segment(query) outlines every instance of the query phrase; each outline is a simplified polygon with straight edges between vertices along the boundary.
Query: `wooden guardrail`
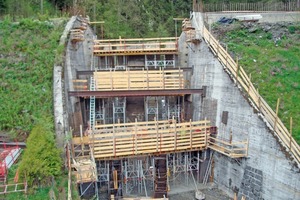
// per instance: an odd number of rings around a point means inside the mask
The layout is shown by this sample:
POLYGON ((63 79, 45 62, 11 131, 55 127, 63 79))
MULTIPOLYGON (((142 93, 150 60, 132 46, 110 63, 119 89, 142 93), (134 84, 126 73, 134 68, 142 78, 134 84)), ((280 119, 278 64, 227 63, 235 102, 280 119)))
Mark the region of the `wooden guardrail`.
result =
POLYGON ((161 69, 159 70, 150 70, 128 71, 130 70, 124 71, 106 71, 94 72, 94 76, 96 85, 95 86, 96 90, 101 91, 124 90, 138 90, 171 89, 184 89, 184 84, 185 82, 183 76, 183 70, 177 69, 179 70, 167 70, 161 69))
POLYGON ((208 146, 209 148, 222 154, 232 158, 236 158, 247 157, 248 155, 248 139, 247 141, 233 142, 227 141, 224 139, 217 138, 210 136, 209 140, 208 141, 209 145, 208 146))
POLYGON ((260 95, 256 89, 253 85, 250 79, 242 67, 238 65, 228 53, 212 35, 204 26, 202 35, 206 42, 209 46, 218 59, 227 70, 227 71, 231 76, 235 82, 239 84, 244 92, 246 93, 253 103, 253 105, 264 117, 266 121, 271 127, 274 131, 275 134, 279 139, 284 147, 285 146, 294 158, 299 167, 300 164, 300 148, 299 146, 288 130, 279 118, 277 113, 275 113, 267 103, 260 95))

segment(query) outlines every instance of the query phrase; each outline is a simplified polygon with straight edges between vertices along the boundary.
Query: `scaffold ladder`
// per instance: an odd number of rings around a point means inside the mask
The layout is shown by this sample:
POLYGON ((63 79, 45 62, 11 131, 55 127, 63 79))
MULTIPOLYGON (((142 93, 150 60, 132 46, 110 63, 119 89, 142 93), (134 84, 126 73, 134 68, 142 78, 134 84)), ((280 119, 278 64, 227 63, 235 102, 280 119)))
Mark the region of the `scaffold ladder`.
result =
MULTIPOLYGON (((95 122, 95 96, 90 96, 90 129, 93 130, 94 130, 95 122)), ((90 91, 95 91, 95 83, 94 78, 95 77, 91 76, 90 81, 90 91)))

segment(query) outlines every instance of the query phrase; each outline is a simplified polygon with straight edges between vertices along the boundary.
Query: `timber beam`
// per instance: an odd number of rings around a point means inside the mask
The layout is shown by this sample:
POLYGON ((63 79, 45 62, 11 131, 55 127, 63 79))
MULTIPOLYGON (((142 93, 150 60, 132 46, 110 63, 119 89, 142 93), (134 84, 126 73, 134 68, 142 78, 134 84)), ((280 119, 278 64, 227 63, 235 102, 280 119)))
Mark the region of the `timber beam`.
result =
POLYGON ((94 96, 98 98, 120 97, 127 97, 148 96, 180 96, 194 94, 204 94, 202 89, 170 89, 168 90, 132 90, 112 91, 69 91, 69 95, 71 96, 80 97, 85 97, 89 98, 90 96, 94 96))
MULTIPOLYGON (((76 70, 76 75, 78 79, 80 75, 81 76, 85 75, 89 76, 93 75, 93 73, 97 71, 94 70, 76 70)), ((182 70, 184 71, 182 72, 192 72, 193 74, 193 67, 186 67, 182 68, 167 68, 167 70, 174 70, 174 71, 179 69, 182 70)), ((112 70, 109 69, 105 69, 103 70, 99 70, 96 72, 101 72, 103 71, 108 72, 112 70)), ((153 71, 158 69, 148 69, 148 71, 153 71)), ((115 70, 118 71, 126 71, 126 69, 122 70, 115 70)), ((141 70, 133 70, 136 71, 143 71, 141 70)), ((131 71, 133 71, 132 69, 131 71)))

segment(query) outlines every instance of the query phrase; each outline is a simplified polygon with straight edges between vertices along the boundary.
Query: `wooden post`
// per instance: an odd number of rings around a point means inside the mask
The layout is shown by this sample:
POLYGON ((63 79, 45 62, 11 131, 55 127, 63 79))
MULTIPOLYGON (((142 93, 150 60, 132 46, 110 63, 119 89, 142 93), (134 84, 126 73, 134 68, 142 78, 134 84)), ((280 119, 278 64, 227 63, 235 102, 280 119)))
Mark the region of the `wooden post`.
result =
POLYGON ((207 130, 206 116, 205 118, 205 132, 204 130, 205 138, 205 148, 207 148, 208 144, 207 130))
POLYGON ((190 128, 189 126, 190 130, 190 147, 192 150, 192 121, 190 118, 190 126, 189 124, 190 128))
MULTIPOLYGON (((162 79, 163 85, 163 89, 165 89, 165 76, 164 67, 162 67, 162 79)), ((161 68, 160 67, 160 69, 161 69, 161 68)))
POLYGON ((174 122, 174 150, 178 149, 177 148, 177 132, 176 127, 177 129, 176 125, 177 127, 176 120, 175 121, 174 117, 173 115, 172 122, 174 122))
POLYGON ((127 72, 127 74, 128 84, 127 89, 130 90, 130 71, 128 69, 127 71, 128 67, 125 72, 127 72))
POLYGON ((155 124, 156 134, 156 152, 158 152, 158 123, 156 119, 156 117, 154 117, 155 124))
POLYGON ((248 89, 247 92, 248 96, 250 96, 249 92, 250 92, 251 78, 251 74, 250 72, 249 77, 248 89))
POLYGON ((112 73, 112 69, 110 69, 110 76, 111 82, 110 80, 111 84, 111 90, 113 90, 113 80, 112 73))
POLYGON ((235 76, 236 80, 236 85, 238 83, 238 79, 239 69, 238 56, 236 59, 237 70, 236 68, 236 78, 235 76))
POLYGON ((259 112, 261 112, 261 96, 259 94, 259 89, 257 87, 257 92, 259 96, 258 97, 258 102, 259 112))
POLYGON ((236 191, 234 194, 234 196, 233 200, 238 200, 236 191))
POLYGON ((135 118, 135 155, 137 155, 137 118, 135 118))
MULTIPOLYGON (((228 52, 228 45, 226 43, 226 52, 228 52)), ((226 58, 227 58, 227 57, 226 56, 226 58)))
POLYGON ((117 174, 117 170, 114 170, 113 173, 114 189, 118 189, 118 181, 117 174))
POLYGON ((276 133, 276 129, 278 118, 278 113, 280 101, 280 98, 278 98, 277 102, 276 111, 276 115, 274 125, 274 130, 276 133))
POLYGON ((249 145, 249 138, 247 138, 247 142, 246 151, 246 157, 248 157, 248 153, 249 145))
POLYGON ((232 131, 230 131, 230 138, 229 141, 231 145, 232 142, 232 131))
POLYGON ((219 41, 217 41, 217 58, 219 55, 219 45, 220 47, 219 41))
POLYGON ((289 150, 291 151, 292 137, 292 123, 293 121, 291 116, 290 119, 290 130, 289 141, 290 139, 289 144, 289 150))
POLYGON ((147 75, 147 82, 146 80, 147 86, 148 91, 149 89, 149 75, 148 66, 147 69, 147 73, 146 71, 147 75))
POLYGON ((80 136, 81 150, 84 157, 84 149, 83 136, 82 126, 80 123, 80 136))
POLYGON ((113 123, 113 154, 115 158, 116 154, 116 147, 115 144, 116 146, 115 135, 115 127, 113 123))

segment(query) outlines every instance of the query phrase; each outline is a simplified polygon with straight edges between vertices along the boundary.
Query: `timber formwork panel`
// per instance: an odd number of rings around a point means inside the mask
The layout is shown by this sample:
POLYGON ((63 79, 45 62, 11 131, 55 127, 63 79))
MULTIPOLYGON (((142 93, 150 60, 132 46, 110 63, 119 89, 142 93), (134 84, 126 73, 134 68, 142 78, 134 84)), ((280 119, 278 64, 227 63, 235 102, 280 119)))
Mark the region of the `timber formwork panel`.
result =
POLYGON ((126 90, 159 90, 164 89, 168 90, 169 89, 185 89, 185 82, 183 72, 183 70, 178 70, 154 70, 148 71, 150 70, 128 71, 114 71, 94 72, 94 75, 96 83, 96 90, 101 91, 126 90))
POLYGON ((178 151, 192 151, 204 149, 207 147, 207 141, 210 134, 211 127, 209 125, 209 121, 203 121, 178 123, 174 120, 166 120, 164 121, 140 122, 120 124, 112 124, 95 126, 95 133, 90 136, 90 143, 93 149, 95 159, 105 159, 129 156, 150 155, 178 151))
POLYGON ((94 55, 98 56, 125 55, 153 55, 164 54, 162 55, 171 54, 178 54, 177 42, 177 38, 171 37, 173 38, 159 38, 137 39, 126 39, 104 40, 94 40, 94 55))

